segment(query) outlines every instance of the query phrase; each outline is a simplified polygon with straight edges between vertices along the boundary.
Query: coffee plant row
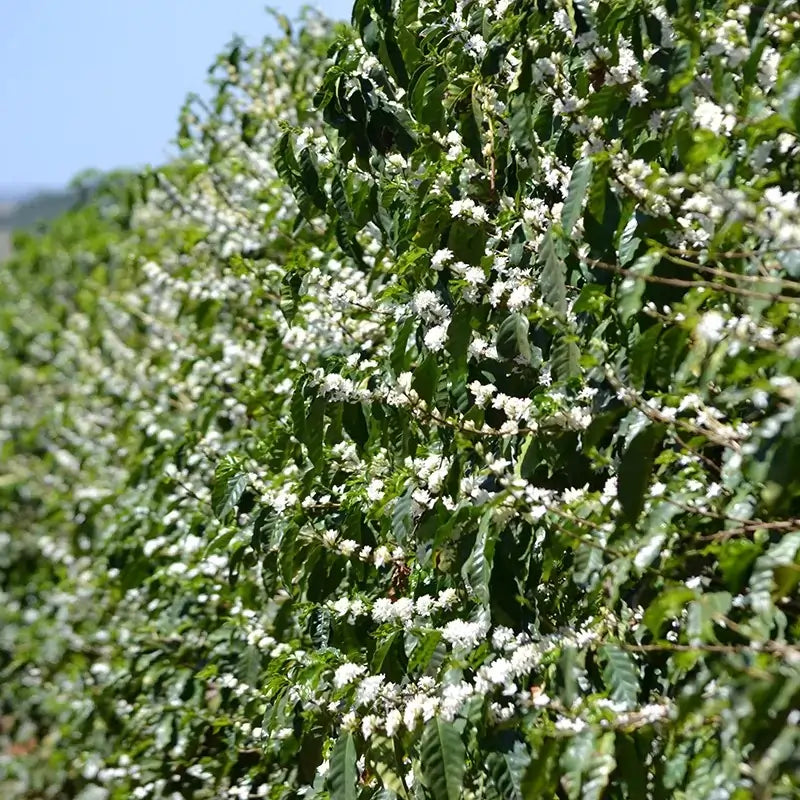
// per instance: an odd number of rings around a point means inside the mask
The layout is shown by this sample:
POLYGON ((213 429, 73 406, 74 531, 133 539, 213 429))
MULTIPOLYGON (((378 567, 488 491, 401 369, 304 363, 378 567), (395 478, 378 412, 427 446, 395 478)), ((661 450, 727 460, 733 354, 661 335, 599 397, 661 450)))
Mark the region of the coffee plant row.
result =
POLYGON ((793 0, 430 0, 356 0, 350 25, 334 25, 312 14, 256 48, 235 40, 210 69, 211 100, 190 97, 180 115, 179 156, 163 168, 106 177, 90 202, 35 234, 20 234, 0 282, 0 796, 22 800, 198 799, 461 800, 771 799, 800 797, 800 14, 793 0))

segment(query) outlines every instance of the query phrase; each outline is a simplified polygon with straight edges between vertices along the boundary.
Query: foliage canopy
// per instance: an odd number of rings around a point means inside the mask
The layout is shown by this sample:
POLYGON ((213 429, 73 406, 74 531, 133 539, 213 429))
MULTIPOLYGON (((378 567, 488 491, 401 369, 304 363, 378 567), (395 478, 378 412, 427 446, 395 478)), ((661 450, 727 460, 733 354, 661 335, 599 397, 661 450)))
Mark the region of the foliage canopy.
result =
POLYGON ((356 0, 351 26, 333 26, 314 16, 257 48, 236 40, 210 70, 214 100, 190 99, 181 113, 180 158, 163 168, 95 188, 95 201, 60 218, 43 235, 19 235, 15 257, 1 267, 0 342, 0 790, 19 798, 305 798, 407 800, 570 798, 796 798, 800 702, 800 361, 800 17, 790 0, 750 6, 719 0, 356 0))

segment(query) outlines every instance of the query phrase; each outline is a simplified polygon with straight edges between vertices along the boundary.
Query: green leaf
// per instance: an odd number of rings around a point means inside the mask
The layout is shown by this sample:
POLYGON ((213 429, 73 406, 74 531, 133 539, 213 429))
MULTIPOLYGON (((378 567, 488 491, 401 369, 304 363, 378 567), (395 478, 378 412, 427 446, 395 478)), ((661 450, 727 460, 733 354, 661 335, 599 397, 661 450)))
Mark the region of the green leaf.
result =
POLYGON ((278 514, 270 508, 266 507, 260 511, 256 517, 253 528, 253 533, 250 546, 257 552, 264 548, 269 547, 271 541, 275 534, 280 522, 280 518, 278 514))
POLYGON ((725 542, 717 556, 720 569, 727 587, 733 594, 738 594, 744 586, 744 581, 760 552, 759 545, 751 541, 739 539, 732 539, 725 542))
POLYGON ((575 163, 572 172, 566 199, 562 211, 562 224, 565 235, 569 236, 580 215, 587 188, 591 179, 593 166, 591 158, 584 158, 575 163))
POLYGON ((687 634, 692 640, 715 641, 715 626, 721 616, 727 615, 731 608, 732 596, 729 592, 708 592, 703 594, 689 605, 686 627, 687 634))
POLYGON ((481 605, 488 606, 490 598, 489 586, 491 575, 497 534, 491 530, 491 523, 494 511, 491 507, 483 515, 480 522, 478 533, 472 552, 462 568, 462 576, 472 594, 481 605))
POLYGON ((603 673, 604 681, 611 691, 611 698, 614 702, 622 704, 627 708, 633 708, 638 700, 639 688, 638 672, 634 660, 629 653, 617 646, 608 644, 601 647, 600 652, 605 662, 603 673))
POLYGON ((559 762, 563 771, 561 782, 569 800, 578 800, 581 794, 581 788, 584 774, 590 765, 595 742, 592 729, 587 729, 570 738, 559 762))
POLYGON ((604 86, 589 97, 583 112, 586 116, 591 117, 598 116, 607 120, 621 103, 623 98, 623 88, 615 86, 604 86))
POLYGON ((632 213, 620 236, 620 241, 618 249, 618 259, 620 266, 624 266, 632 260, 641 241, 641 239, 635 235, 638 224, 636 213, 632 213))
POLYGON ((369 439, 369 429, 363 407, 360 403, 344 403, 342 410, 342 419, 343 425, 346 431, 356 444, 360 451, 363 449, 369 439))
POLYGON ((579 543, 574 556, 574 569, 572 577, 573 581, 578 585, 584 586, 587 585, 591 587, 596 581, 604 562, 602 550, 597 547, 587 543, 579 543))
POLYGON ((555 338, 550 357, 550 362, 553 376, 556 380, 563 381, 580 374, 580 353, 573 339, 565 334, 560 334, 555 338))
POLYGON ((453 221, 448 238, 448 246, 453 252, 456 259, 469 264, 479 264, 484 254, 486 246, 486 233, 480 226, 459 218, 453 221))
POLYGON ((532 351, 528 337, 529 321, 524 315, 513 313, 504 320, 498 331, 496 341, 497 352, 502 358, 513 359, 519 356, 530 364, 532 351))
MULTIPOLYGON (((376 674, 380 672, 384 669, 384 664, 392 651, 397 651, 401 632, 396 630, 386 636, 379 639, 373 653, 370 665, 372 673, 376 674)), ((389 659, 390 663, 393 660, 389 659)))
POLYGON ((320 649, 327 647, 330 639, 331 631, 331 614, 327 609, 320 607, 316 607, 312 612, 309 618, 309 636, 315 648, 320 649))
POLYGON ((599 284, 587 283, 581 289, 580 293, 573 306, 573 313, 577 314, 582 313, 589 313, 601 320, 607 305, 610 301, 605 287, 599 284))
POLYGON ((661 254, 657 250, 642 255, 630 268, 630 275, 625 275, 617 287, 617 306, 623 322, 628 322, 630 318, 639 312, 642 306, 642 300, 647 284, 645 279, 651 275, 655 266, 661 261, 661 254))
POLYGON ((536 113, 532 113, 530 102, 525 94, 513 95, 510 107, 509 127, 514 143, 521 152, 528 154, 531 150, 532 124, 536 117, 536 113))
POLYGON ((277 172, 286 184, 293 188, 296 182, 295 171, 297 165, 290 139, 290 135, 287 131, 281 137, 274 149, 273 156, 277 172))
POLYGON ((337 172, 333 177, 331 181, 331 196, 335 209, 339 216, 345 224, 350 225, 354 224, 354 220, 341 175, 337 172))
POLYGON ((240 673, 245 681, 252 686, 258 683, 262 662, 262 653, 256 646, 249 646, 245 648, 240 661, 240 673))
POLYGON ((696 597, 696 592, 683 585, 669 587, 661 592, 652 602, 647 609, 643 618, 645 624, 655 638, 659 638, 666 622, 678 618, 687 604, 696 597))
POLYGON ((612 731, 607 731, 595 740, 594 747, 589 760, 582 786, 581 800, 601 800, 608 785, 610 777, 616 766, 614 754, 615 736, 612 731))
POLYGON ((320 180, 315 158, 310 148, 306 147, 301 151, 299 156, 300 176, 303 186, 315 205, 321 210, 324 210, 327 204, 327 200, 325 195, 320 186, 320 180))
POLYGON ((638 335, 638 326, 634 326, 632 335, 633 343, 631 347, 629 366, 630 377, 634 386, 640 390, 643 386, 656 350, 656 344, 662 330, 662 326, 655 322, 642 333, 638 335))
POLYGON ((532 759, 524 742, 516 741, 500 750, 488 752, 486 765, 495 787, 503 800, 523 800, 522 782, 526 771, 532 759))
POLYGON ((778 567, 794 565, 800 545, 800 531, 795 531, 784 535, 763 554, 755 562, 749 585, 751 606, 756 614, 764 614, 772 609, 773 604, 772 595, 775 571, 778 567))
POLYGON ((575 8, 583 18, 586 24, 589 29, 597 29, 597 22, 590 0, 573 0, 575 8))
POLYGON ((243 471, 240 465, 232 459, 226 459, 216 467, 212 490, 212 509, 217 518, 223 518, 238 505, 239 501, 249 482, 249 474, 243 471))
POLYGON ((296 382, 290 404, 290 413, 292 420, 294 434, 298 441, 305 442, 306 438, 306 404, 305 389, 309 379, 308 375, 304 374, 296 382))
POLYGON ((415 322, 413 318, 409 317, 397 329, 392 347, 390 361, 392 369, 395 375, 398 375, 406 370, 407 366, 407 351, 409 338, 414 329, 415 322))
POLYGON ((548 228, 543 238, 539 252, 538 260, 542 268, 540 279, 542 295, 547 303, 559 314, 566 314, 567 309, 566 290, 566 268, 564 262, 557 254, 552 229, 548 228))
POLYGON ((329 761, 328 784, 329 782, 331 800, 357 800, 357 782, 358 778, 356 765, 357 757, 355 742, 350 732, 342 734, 333 747, 329 761))
POLYGON ((420 751, 422 770, 426 785, 436 800, 458 800, 461 796, 463 779, 466 769, 466 751, 460 735, 454 725, 435 716, 426 726, 422 736, 420 751))
MULTIPOLYGON (((552 228, 548 228, 543 238, 537 259, 542 267, 540 281, 542 294, 546 302, 560 315, 567 316, 566 267, 565 262, 558 254, 552 228)), ((554 377, 558 380, 565 380, 579 374, 579 363, 580 353, 571 335, 566 333, 558 333, 551 348, 550 360, 554 377)))
POLYGON ((437 358, 435 353, 429 353, 419 366, 414 370, 412 382, 412 387, 426 403, 430 404, 436 391, 439 379, 440 372, 437 358))
POLYGON ((396 499, 392 513, 392 531, 397 542, 401 544, 405 542, 410 532, 412 523, 412 509, 413 503, 412 498, 413 484, 409 484, 405 492, 396 499))
POLYGON ((305 421, 305 440, 308 450, 309 460, 319 469, 323 464, 323 447, 325 427, 325 408, 326 402, 324 398, 317 396, 310 404, 305 421))
POLYGON ((442 633, 434 630, 426 634, 422 635, 418 643, 411 654, 408 664, 408 670, 410 674, 419 670, 425 671, 428 666, 442 639, 442 633))
POLYGON ((619 733, 616 739, 616 760, 621 779, 627 790, 627 797, 634 798, 643 798, 647 796, 647 790, 648 778, 647 769, 644 763, 644 759, 637 751, 633 735, 619 733))
POLYGON ((471 337, 471 320, 469 310, 462 308, 453 312, 448 329, 448 335, 446 349, 452 358, 450 369, 450 375, 466 370, 468 348, 471 337))
POLYGON ((650 481, 657 447, 664 435, 665 427, 660 424, 649 424, 646 428, 636 435, 628 447, 622 459, 619 470, 618 487, 618 497, 626 520, 634 524, 643 510, 646 498, 645 494, 650 481))
POLYGON ((203 552, 204 558, 212 554, 226 549, 238 532, 236 528, 225 530, 213 539, 206 547, 203 552))
POLYGON ((587 206, 589 213, 598 223, 602 223, 605 216, 606 202, 606 194, 608 190, 610 166, 610 160, 607 156, 606 158, 600 158, 594 165, 591 181, 588 191, 588 199, 587 206))
POLYGON ((443 125, 444 111, 442 101, 446 85, 446 81, 439 67, 435 65, 429 65, 419 70, 415 78, 410 98, 411 108, 417 120, 435 130, 439 130, 443 125))
POLYGON ((559 761, 565 740, 548 738, 537 748, 532 757, 523 777, 521 787, 522 795, 525 800, 537 800, 541 798, 552 798, 555 794, 559 779, 559 761))
POLYGON ((407 798, 408 794, 400 773, 403 765, 396 755, 393 741, 386 736, 376 735, 371 736, 369 754, 371 763, 385 788, 401 798, 407 798))
POLYGON ((286 320, 291 324, 294 319, 296 313, 300 290, 302 283, 302 277, 295 272, 287 272, 282 279, 280 289, 280 309, 286 320))

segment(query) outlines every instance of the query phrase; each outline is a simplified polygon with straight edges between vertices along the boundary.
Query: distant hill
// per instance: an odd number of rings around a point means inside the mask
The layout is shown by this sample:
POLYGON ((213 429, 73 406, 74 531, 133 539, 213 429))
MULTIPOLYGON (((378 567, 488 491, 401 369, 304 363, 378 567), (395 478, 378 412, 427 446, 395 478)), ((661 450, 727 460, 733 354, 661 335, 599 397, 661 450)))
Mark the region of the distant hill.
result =
POLYGON ((76 189, 61 190, 40 192, 11 203, 0 204, 0 229, 7 230, 25 229, 41 221, 46 221, 55 217, 68 210, 78 201, 80 194, 76 189))
POLYGON ((65 189, 67 190, 44 191, 16 197, 10 193, 0 196, 0 261, 10 255, 12 235, 14 231, 28 229, 40 222, 45 222, 58 216, 73 207, 81 198, 81 192, 77 189, 65 189))
POLYGON ((126 168, 107 172, 89 169, 76 176, 67 188, 56 190, 44 190, 24 192, 0 189, 0 262, 10 255, 14 231, 30 230, 40 223, 45 223, 58 217, 71 209, 77 209, 97 199, 108 190, 113 195, 116 190, 124 190, 136 173, 126 168))

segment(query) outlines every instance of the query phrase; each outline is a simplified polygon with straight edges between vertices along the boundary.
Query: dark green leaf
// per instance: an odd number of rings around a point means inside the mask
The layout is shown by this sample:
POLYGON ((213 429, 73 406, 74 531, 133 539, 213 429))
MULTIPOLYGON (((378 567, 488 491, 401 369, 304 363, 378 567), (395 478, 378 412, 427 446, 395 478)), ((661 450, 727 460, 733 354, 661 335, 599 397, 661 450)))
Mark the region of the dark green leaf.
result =
POLYGON ((357 787, 358 776, 356 763, 357 757, 355 742, 351 733, 343 733, 335 744, 331 753, 328 779, 331 800, 356 800, 358 792, 357 787))
POLYGON ((503 358, 512 359, 520 357, 530 364, 532 350, 528 338, 529 320, 523 315, 514 312, 504 320, 498 331, 496 342, 497 352, 503 358))
POLYGON ((363 449, 369 438, 369 431, 366 418, 363 407, 360 403, 345 403, 342 410, 342 420, 344 427, 348 434, 356 444, 359 449, 363 449))
POLYGON ((644 507, 647 487, 649 486, 656 450, 664 435, 664 426, 660 424, 650 424, 635 436, 624 455, 619 469, 618 494, 625 518, 632 523, 636 522, 644 507))
POLYGON ((564 262, 557 253, 552 229, 548 229, 543 238, 539 253, 538 260, 541 266, 541 291, 546 302, 559 314, 565 314, 567 309, 566 294, 566 268, 564 262))
POLYGON ((523 777, 521 788, 524 800, 532 800, 540 798, 549 798, 554 797, 559 780, 558 766, 561 753, 565 740, 548 738, 544 740, 533 755, 523 777))
POLYGON ((412 523, 412 518, 411 514, 413 503, 412 497, 413 485, 410 483, 405 492, 396 499, 392 514, 392 528, 393 534, 397 541, 402 544, 407 538, 410 532, 412 523))
POLYGON ((433 797, 439 800, 460 800, 463 786, 463 779, 466 769, 466 753, 461 737, 453 724, 435 716, 426 726, 422 738, 420 750, 422 769, 426 784, 433 797))
POLYGON ((567 196, 562 209, 562 224, 565 235, 569 236, 575 224, 580 217, 584 198, 592 175, 593 164, 591 158, 585 158, 575 163, 571 176, 567 196))
POLYGON ((305 442, 307 446, 309 458, 316 467, 321 468, 323 461, 323 447, 325 427, 325 399, 317 396, 310 404, 305 421, 305 442))

